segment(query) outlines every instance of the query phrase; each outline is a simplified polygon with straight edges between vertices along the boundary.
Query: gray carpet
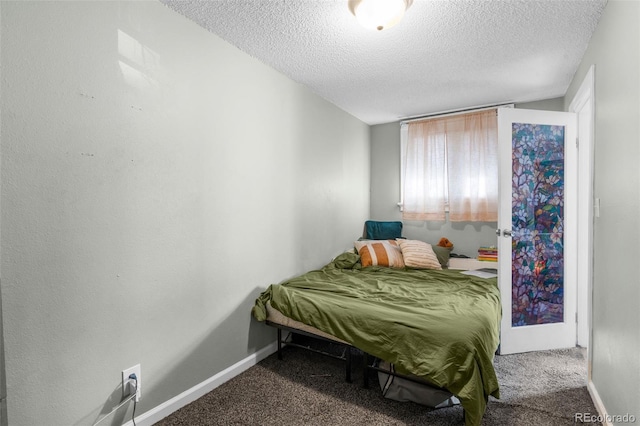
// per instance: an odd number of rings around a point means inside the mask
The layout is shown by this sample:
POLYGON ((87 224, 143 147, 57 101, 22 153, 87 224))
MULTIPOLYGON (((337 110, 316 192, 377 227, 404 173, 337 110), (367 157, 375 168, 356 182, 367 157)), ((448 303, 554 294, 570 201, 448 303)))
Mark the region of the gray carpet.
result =
MULTIPOLYGON (((371 377, 369 390, 362 387, 362 370, 357 358, 354 363, 352 384, 344 381, 344 362, 296 348, 288 347, 284 349, 284 360, 280 361, 273 355, 194 402, 184 407, 156 424, 160 426, 187 425, 433 425, 464 425, 461 406, 435 410, 413 403, 401 403, 382 397, 374 372, 371 377)), ((500 385, 501 399, 490 398, 482 425, 554 426, 575 424, 574 413, 597 414, 586 388, 586 369, 585 350, 578 348, 501 356, 496 356, 495 365, 500 385)))

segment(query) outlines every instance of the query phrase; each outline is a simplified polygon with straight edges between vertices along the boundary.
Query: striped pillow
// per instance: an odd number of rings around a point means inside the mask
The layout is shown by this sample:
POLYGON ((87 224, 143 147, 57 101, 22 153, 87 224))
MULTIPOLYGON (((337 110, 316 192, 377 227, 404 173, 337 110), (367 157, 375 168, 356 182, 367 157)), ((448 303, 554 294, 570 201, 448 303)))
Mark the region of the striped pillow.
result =
POLYGON ((395 240, 364 240, 354 242, 355 247, 359 254, 361 259, 361 263, 363 267, 372 266, 383 266, 395 268, 404 268, 403 256, 395 240))
POLYGON ((442 267, 431 245, 422 241, 416 240, 396 239, 397 242, 401 250, 406 267, 418 269, 442 269, 442 267))

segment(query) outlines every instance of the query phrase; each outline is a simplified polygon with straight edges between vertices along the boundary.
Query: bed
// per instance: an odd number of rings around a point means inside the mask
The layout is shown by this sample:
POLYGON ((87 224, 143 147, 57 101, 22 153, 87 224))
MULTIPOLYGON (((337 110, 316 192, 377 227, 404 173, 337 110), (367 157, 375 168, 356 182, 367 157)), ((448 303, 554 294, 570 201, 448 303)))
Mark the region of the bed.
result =
POLYGON ((259 296, 252 311, 256 320, 275 322, 276 326, 294 329, 308 327, 304 332, 312 335, 320 333, 324 338, 355 347, 365 353, 394 365, 397 372, 418 377, 436 387, 445 389, 457 397, 464 409, 466 425, 480 425, 489 396, 499 397, 499 388, 493 365, 493 358, 499 342, 499 327, 501 315, 500 296, 495 278, 486 279, 463 274, 459 270, 415 269, 409 267, 363 266, 361 255, 347 251, 322 268, 271 286, 259 296), (281 314, 284 318, 274 319, 274 313, 281 314))

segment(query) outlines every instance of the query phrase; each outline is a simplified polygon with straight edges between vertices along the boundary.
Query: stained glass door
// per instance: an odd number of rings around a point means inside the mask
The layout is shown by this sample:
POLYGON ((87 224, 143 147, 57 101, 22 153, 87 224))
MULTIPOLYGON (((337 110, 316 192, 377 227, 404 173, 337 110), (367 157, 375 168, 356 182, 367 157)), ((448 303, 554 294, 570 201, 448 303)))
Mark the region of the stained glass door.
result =
POLYGON ((501 354, 571 347, 576 345, 576 282, 577 178, 576 119, 574 113, 552 112, 505 108, 499 110, 498 121, 500 152, 500 211, 498 225, 498 242, 500 263, 499 282, 502 297, 501 354))

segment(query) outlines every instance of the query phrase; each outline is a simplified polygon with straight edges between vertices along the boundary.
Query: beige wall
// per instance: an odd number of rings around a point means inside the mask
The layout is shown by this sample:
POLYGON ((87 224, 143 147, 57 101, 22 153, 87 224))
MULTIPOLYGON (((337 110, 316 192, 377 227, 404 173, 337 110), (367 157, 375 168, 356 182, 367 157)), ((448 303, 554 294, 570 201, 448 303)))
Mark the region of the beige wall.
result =
MULTIPOLYGON (((250 319, 250 309, 259 292, 272 283, 326 263, 357 239, 369 211, 369 127, 157 2, 1 2, 2 113, 1 268, 9 421, 11 425, 91 425, 121 400, 120 371, 140 362, 144 393, 136 412, 139 416, 275 341, 273 330, 250 319)), ((120 424, 130 418, 130 408, 102 424, 120 424)))
POLYGON ((640 283, 638 271, 640 232, 640 115, 640 2, 610 0, 607 5, 582 61, 565 96, 566 107, 570 104, 591 65, 595 65, 595 146, 594 197, 600 198, 600 217, 594 218, 594 252, 592 321, 593 325, 591 356, 593 384, 610 415, 623 415, 629 413, 640 419, 640 283))

